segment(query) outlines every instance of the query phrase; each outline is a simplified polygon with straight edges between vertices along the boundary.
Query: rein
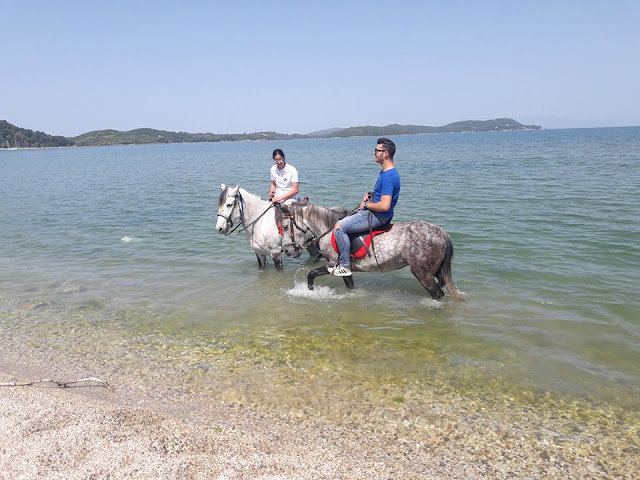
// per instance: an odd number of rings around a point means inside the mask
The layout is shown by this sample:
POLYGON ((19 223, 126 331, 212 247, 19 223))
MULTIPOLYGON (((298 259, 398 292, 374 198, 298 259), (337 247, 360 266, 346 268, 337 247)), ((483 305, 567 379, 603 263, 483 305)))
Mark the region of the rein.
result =
MULTIPOLYGON (((289 232, 292 241, 296 246, 300 246, 295 241, 295 234, 294 227, 305 233, 311 229, 306 230, 299 226, 295 220, 293 212, 289 215, 284 216, 290 219, 289 232)), ((373 255, 379 270, 383 273, 383 270, 379 263, 375 249, 372 222, 372 215, 369 211, 369 234, 371 238, 371 248, 373 252, 373 255)), ((316 237, 315 236, 306 242, 303 246, 305 248, 314 243, 318 245, 321 238, 333 231, 333 226, 322 234, 316 237)), ((359 206, 348 212, 345 218, 354 214, 360 209, 359 206)))
MULTIPOLYGON (((312 243, 316 243, 317 246, 319 242, 321 238, 322 238, 333 231, 333 227, 332 225, 329 229, 319 236, 311 239, 307 242, 306 241, 305 247, 311 244, 312 243)), ((345 217, 345 218, 350 216, 354 214, 359 210, 359 206, 349 211, 345 217)), ((304 231, 301 228, 297 227, 301 230, 304 231)))
POLYGON ((369 233, 371 240, 371 246, 375 260, 379 270, 383 273, 383 270, 378 261, 377 256, 375 249, 375 245, 373 233, 372 220, 372 216, 371 212, 368 219, 369 223, 369 233))
POLYGON ((295 232, 294 228, 296 228, 302 232, 306 234, 310 230, 308 229, 306 230, 299 225, 295 220, 293 213, 289 214, 285 214, 283 210, 280 209, 283 219, 288 219, 289 221, 288 231, 291 241, 296 247, 301 248, 305 248, 312 243, 315 239, 315 237, 306 242, 302 245, 298 244, 295 239, 295 232))

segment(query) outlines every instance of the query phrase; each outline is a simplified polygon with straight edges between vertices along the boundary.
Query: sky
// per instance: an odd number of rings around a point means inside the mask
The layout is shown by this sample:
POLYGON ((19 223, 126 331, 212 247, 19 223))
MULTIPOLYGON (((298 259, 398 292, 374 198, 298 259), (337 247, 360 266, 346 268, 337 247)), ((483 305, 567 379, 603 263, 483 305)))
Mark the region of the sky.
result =
POLYGON ((640 1, 634 0, 445 1, 349 1, 242 1, 146 1, 0 0, 0 119, 20 127, 70 137, 95 130, 148 128, 195 133, 236 133, 268 131, 283 133, 308 133, 335 127, 399 124, 438 126, 461 120, 483 120, 504 117, 552 128, 640 125, 640 1))

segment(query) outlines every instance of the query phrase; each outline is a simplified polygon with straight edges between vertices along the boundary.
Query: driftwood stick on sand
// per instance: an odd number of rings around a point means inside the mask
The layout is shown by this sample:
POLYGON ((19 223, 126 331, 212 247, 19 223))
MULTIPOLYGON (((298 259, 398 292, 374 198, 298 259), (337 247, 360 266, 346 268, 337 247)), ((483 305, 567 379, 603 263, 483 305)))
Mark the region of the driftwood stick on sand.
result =
POLYGON ((17 382, 10 382, 0 383, 0 387, 10 386, 8 387, 33 386, 55 387, 66 388, 76 386, 83 386, 87 387, 92 386, 99 386, 108 388, 110 390, 114 390, 108 382, 107 382, 95 377, 89 377, 71 381, 62 382, 50 379, 45 379, 34 381, 21 383, 17 382), (98 385, 88 385, 88 383, 93 383, 98 385), (55 384, 53 385, 44 385, 46 384, 55 384), (85 384, 83 385, 77 385, 79 384, 85 384))

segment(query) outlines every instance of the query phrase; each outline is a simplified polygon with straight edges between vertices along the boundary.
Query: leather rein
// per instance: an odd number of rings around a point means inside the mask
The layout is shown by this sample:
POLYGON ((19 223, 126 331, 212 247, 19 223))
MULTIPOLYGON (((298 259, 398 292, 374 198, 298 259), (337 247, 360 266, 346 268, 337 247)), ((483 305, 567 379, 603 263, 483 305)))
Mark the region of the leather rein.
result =
MULTIPOLYGON (((285 215, 283 211, 283 218, 287 218, 290 219, 288 230, 291 240, 295 247, 300 248, 306 248, 313 243, 319 245, 319 240, 334 230, 333 226, 318 237, 313 237, 307 241, 302 246, 295 241, 295 232, 294 227, 306 234, 311 229, 307 228, 306 230, 298 225, 295 219, 293 212, 285 215)), ((371 217, 369 217, 369 234, 371 237, 371 246, 373 253, 373 255, 379 270, 382 272, 383 270, 378 261, 374 242, 373 230, 371 222, 371 217)), ((358 211, 360 207, 356 207, 346 215, 347 217, 352 215, 358 211)))
POLYGON ((288 229, 291 240, 294 245, 299 248, 306 248, 313 244, 319 245, 319 241, 325 236, 333 231, 333 226, 319 236, 313 236, 302 245, 296 242, 295 237, 295 232, 294 228, 298 229, 305 234, 309 232, 313 233, 310 228, 307 227, 306 229, 300 226, 296 221, 293 212, 285 215, 283 211, 283 217, 290 220, 288 229))
MULTIPOLYGON (((305 229, 299 225, 295 220, 293 213, 287 214, 280 208, 283 220, 285 219, 289 220, 289 224, 287 230, 292 243, 296 248, 304 248, 308 247, 308 246, 317 239, 313 237, 307 241, 302 245, 296 242, 295 237, 295 229, 299 230, 305 234, 311 230, 305 229)), ((277 207, 280 207, 279 203, 277 207)), ((282 234, 284 235, 284 230, 282 234)))

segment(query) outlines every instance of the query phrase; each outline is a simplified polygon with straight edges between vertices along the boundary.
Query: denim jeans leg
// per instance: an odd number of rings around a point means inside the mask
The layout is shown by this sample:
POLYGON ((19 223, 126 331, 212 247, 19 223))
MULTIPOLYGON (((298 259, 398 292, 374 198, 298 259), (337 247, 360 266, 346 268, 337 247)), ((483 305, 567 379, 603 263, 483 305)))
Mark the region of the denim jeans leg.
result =
POLYGON ((350 243, 348 235, 340 228, 336 228, 334 232, 336 242, 339 252, 339 257, 338 262, 342 265, 350 268, 350 243))
POLYGON ((339 250, 339 260, 340 264, 346 267, 350 267, 350 244, 348 234, 362 232, 369 230, 370 225, 375 228, 386 222, 388 219, 381 215, 375 215, 370 211, 364 210, 360 210, 353 215, 344 218, 338 222, 339 228, 335 230, 335 237, 337 246, 339 250))

